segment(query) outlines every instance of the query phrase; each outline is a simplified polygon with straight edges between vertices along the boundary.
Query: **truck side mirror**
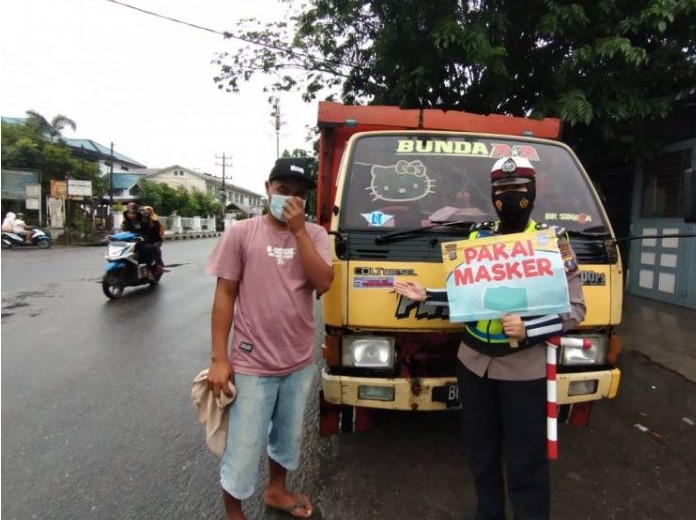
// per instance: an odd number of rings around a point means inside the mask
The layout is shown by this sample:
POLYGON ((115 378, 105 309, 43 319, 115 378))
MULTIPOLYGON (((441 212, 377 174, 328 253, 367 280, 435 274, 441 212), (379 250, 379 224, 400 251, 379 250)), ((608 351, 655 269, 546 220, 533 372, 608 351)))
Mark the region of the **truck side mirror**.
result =
POLYGON ((682 179, 683 193, 683 203, 684 221, 687 223, 696 223, 696 172, 693 168, 689 168, 684 171, 682 179))

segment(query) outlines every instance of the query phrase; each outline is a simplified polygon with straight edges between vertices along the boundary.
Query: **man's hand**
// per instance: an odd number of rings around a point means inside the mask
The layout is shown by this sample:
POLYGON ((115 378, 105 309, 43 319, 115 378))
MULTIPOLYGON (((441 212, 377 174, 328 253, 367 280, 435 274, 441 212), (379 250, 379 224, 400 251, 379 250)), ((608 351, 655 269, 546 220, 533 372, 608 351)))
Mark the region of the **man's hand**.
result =
POLYGON ((229 381, 233 380, 234 373, 230 364, 226 359, 221 361, 212 361, 208 373, 208 380, 209 388, 212 390, 215 397, 219 397, 221 391, 231 398, 232 394, 228 384, 229 381))
POLYGON ((423 302, 426 300, 427 296, 425 289, 417 282, 413 281, 394 281, 393 288, 395 292, 404 296, 415 302, 423 302))
POLYGON ((289 230, 292 234, 297 234, 305 229, 305 202, 299 197, 291 197, 284 203, 282 216, 285 220, 289 230))
POLYGON ((524 340, 526 337, 526 329, 524 323, 519 315, 513 314, 505 314, 502 318, 503 333, 510 338, 517 340, 524 340))

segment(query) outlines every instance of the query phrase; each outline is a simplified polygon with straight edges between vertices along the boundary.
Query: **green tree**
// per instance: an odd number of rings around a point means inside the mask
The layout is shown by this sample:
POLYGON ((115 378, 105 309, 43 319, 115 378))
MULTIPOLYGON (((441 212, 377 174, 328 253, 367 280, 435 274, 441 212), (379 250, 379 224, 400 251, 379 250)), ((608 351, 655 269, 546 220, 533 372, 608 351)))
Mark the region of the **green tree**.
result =
POLYGON ((26 125, 49 137, 53 141, 62 142, 62 132, 64 128, 69 127, 74 131, 76 128, 76 123, 71 119, 63 115, 59 114, 53 117, 50 122, 43 116, 37 112, 29 109, 26 113, 28 117, 27 120, 26 125))
POLYGON ((165 183, 142 180, 138 183, 136 191, 140 205, 151 205, 159 215, 169 215, 176 213, 184 217, 215 215, 220 213, 220 206, 214 197, 195 189, 191 192, 186 191, 184 187, 173 188, 165 183))
POLYGON ((260 72, 271 76, 270 90, 299 90, 306 101, 325 91, 347 103, 363 102, 415 108, 426 107, 538 117, 560 117, 566 124, 566 139, 587 159, 607 161, 611 156, 619 158, 644 150, 645 143, 637 139, 632 149, 619 142, 617 136, 628 133, 638 136, 655 121, 663 120, 671 111, 671 101, 680 90, 696 85, 696 0, 580 0, 573 2, 558 0, 381 0, 310 0, 308 6, 288 24, 285 20, 265 25, 247 20, 241 36, 251 42, 232 54, 222 53, 216 58, 221 70, 215 79, 221 88, 236 92, 241 82, 260 72))
POLYGON ((2 145, 1 163, 3 168, 23 168, 40 170, 42 174, 42 182, 44 191, 48 191, 51 179, 63 179, 68 176, 73 178, 92 181, 95 198, 106 192, 108 180, 100 178, 98 164, 95 162, 76 158, 64 144, 51 141, 47 134, 37 125, 27 124, 22 125, 2 123, 1 141, 2 145))

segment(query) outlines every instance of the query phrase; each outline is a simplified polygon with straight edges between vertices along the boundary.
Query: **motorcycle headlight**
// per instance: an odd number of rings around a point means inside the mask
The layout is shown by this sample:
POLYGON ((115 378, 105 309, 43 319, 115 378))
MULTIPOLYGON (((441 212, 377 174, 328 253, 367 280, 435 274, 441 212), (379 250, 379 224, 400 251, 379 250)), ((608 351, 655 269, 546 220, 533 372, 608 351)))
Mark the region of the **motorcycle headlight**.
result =
POLYGON ((395 342, 393 337, 372 336, 343 336, 342 341, 342 365, 347 367, 368 368, 382 368, 384 369, 393 368, 394 364, 394 344, 395 342))
POLYGON ((606 363, 607 354, 609 345, 609 336, 598 334, 590 334, 588 335, 569 335, 565 337, 590 340, 592 346, 586 349, 579 346, 563 346, 561 350, 560 363, 563 365, 581 365, 602 364, 606 363))

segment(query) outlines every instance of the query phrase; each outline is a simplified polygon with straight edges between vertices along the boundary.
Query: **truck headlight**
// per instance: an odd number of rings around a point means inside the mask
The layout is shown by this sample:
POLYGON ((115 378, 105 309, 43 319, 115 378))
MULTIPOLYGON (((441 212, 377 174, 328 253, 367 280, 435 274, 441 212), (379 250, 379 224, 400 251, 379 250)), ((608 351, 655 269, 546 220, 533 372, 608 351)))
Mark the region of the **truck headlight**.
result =
POLYGON ((602 364, 606 363, 609 341, 609 337, 605 335, 595 334, 587 335, 571 335, 565 336, 571 338, 588 339, 591 343, 591 347, 587 349, 577 346, 563 346, 561 351, 560 362, 563 365, 581 365, 602 364))
POLYGON ((347 367, 368 368, 393 368, 394 364, 394 344, 395 342, 393 337, 370 336, 342 336, 342 365, 347 367))

